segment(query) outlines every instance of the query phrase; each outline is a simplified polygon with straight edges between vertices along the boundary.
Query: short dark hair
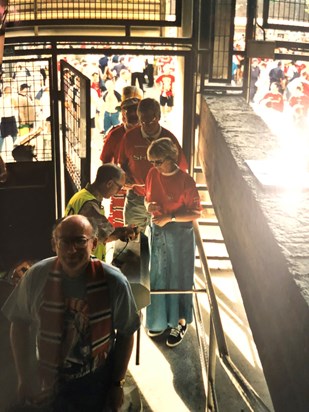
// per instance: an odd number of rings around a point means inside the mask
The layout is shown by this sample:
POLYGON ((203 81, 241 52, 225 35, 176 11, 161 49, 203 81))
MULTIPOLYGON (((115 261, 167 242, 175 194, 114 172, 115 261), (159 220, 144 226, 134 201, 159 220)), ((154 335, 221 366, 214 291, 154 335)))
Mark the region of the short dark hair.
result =
POLYGON ((105 163, 107 164, 104 164, 98 168, 96 176, 95 181, 94 183, 99 184, 105 183, 113 179, 120 179, 124 172, 120 167, 114 164, 110 163, 105 163))
POLYGON ((138 106, 137 111, 138 114, 143 113, 144 113, 147 111, 152 111, 157 118, 160 119, 161 114, 160 105, 158 101, 153 98, 145 98, 140 101, 138 106))

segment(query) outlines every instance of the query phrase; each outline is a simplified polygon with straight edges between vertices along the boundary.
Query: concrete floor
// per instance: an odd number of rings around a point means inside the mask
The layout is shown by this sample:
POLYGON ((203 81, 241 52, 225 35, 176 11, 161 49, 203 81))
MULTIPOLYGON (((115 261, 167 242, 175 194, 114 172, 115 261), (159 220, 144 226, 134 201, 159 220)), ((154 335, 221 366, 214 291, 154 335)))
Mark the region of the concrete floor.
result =
MULTIPOLYGON (((135 365, 135 353, 133 353, 130 363, 129 370, 130 375, 127 386, 132 388, 136 385, 141 395, 142 409, 137 408, 132 410, 141 410, 149 412, 187 411, 194 412, 205 411, 206 405, 205 394, 195 324, 192 323, 182 343, 173 349, 166 347, 165 342, 167 333, 156 338, 149 338, 143 327, 141 332, 140 365, 135 365)), ((241 298, 235 278, 231 270, 214 270, 212 275, 218 299, 222 321, 231 358, 271 411, 273 411, 272 405, 257 352, 244 311, 241 298)), ((231 384, 217 357, 216 382, 217 399, 220 411, 229 412, 246 412, 250 410, 231 384)), ((207 296, 199 294, 199 300, 205 324, 206 339, 208 343, 209 323, 209 308, 207 296)), ((198 288, 200 275, 197 267, 196 279, 198 288)))

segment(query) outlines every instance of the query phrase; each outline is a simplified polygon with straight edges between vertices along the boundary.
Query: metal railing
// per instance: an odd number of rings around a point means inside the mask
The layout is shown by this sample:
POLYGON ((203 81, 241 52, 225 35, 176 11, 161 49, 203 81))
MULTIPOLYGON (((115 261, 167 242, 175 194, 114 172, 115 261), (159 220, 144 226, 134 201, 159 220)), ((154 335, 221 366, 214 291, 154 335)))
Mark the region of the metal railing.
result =
POLYGON ((269 412, 268 408, 261 399, 254 389, 239 370, 230 357, 221 320, 216 296, 212 282, 211 276, 200 233, 198 222, 193 222, 196 243, 200 257, 203 279, 209 302, 210 310, 210 319, 209 344, 206 344, 204 322, 199 303, 197 298, 197 294, 194 294, 194 311, 196 319, 198 339, 200 350, 201 365, 203 370, 202 375, 204 380, 204 384, 206 396, 206 411, 219 411, 216 395, 215 379, 216 363, 216 354, 218 349, 220 361, 228 377, 250 410, 254 412, 269 412))

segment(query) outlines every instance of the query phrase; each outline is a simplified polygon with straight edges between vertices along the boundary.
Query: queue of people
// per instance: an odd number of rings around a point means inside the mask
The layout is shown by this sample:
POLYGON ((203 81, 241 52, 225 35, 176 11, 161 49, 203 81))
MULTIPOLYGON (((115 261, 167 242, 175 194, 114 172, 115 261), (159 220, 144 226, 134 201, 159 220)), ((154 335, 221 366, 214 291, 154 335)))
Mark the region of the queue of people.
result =
MULTIPOLYGON (((194 263, 194 239, 192 222, 199 217, 201 209, 199 195, 194 181, 187 173, 187 162, 176 137, 171 132, 160 125, 161 112, 159 102, 151 98, 140 99, 136 92, 136 88, 131 86, 127 88, 121 105, 123 124, 112 130, 105 142, 100 159, 118 163, 126 173, 126 181, 123 191, 126 195, 125 201, 117 204, 117 223, 124 222, 150 235, 151 252, 150 257, 150 279, 151 289, 168 289, 191 290, 193 285, 194 263), (156 176, 155 180, 149 177, 156 176)), ((146 316, 146 325, 148 336, 155 338, 168 330, 167 346, 172 347, 180 344, 187 330, 187 325, 192 322, 192 296, 172 295, 167 294, 160 297, 153 295, 146 316)), ((112 214, 115 219, 112 203, 112 214)))
MULTIPOLYGON (((193 221, 199 217, 201 209, 199 195, 194 181, 187 172, 187 162, 181 147, 174 134, 160 125, 161 110, 159 102, 151 98, 143 98, 142 92, 135 86, 127 86, 122 92, 120 106, 122 124, 111 129, 107 137, 100 157, 103 164, 99 167, 94 181, 71 197, 67 205, 64 217, 57 222, 52 231, 52 245, 56 256, 34 263, 25 273, 2 308, 3 312, 11 323, 11 342, 18 380, 18 401, 55 412, 74 411, 100 411, 108 404, 112 411, 119 410, 123 402, 123 386, 133 345, 133 335, 140 325, 140 319, 129 282, 120 270, 104 263, 106 243, 117 239, 134 240, 140 231, 149 234, 150 252, 150 289, 167 289, 164 296, 151 296, 151 303, 146 312, 146 325, 148 336, 153 339, 167 331, 166 345, 171 348, 181 343, 192 320, 192 295, 180 293, 193 289, 195 251, 193 221), (38 345, 38 380, 28 378, 34 373, 34 364, 28 365, 26 347, 34 343, 28 328, 33 323, 37 325, 36 334, 38 345), (110 217, 106 216, 101 202, 112 197, 110 217), (168 289, 180 290, 179 294, 168 295, 168 289), (117 196, 121 192, 121 204, 117 209, 117 196)), ((5 179, 5 164, 1 178, 5 179)))
MULTIPOLYGON (((144 97, 147 89, 155 88, 158 94, 163 115, 169 114, 174 106, 175 62, 171 56, 144 56, 124 55, 122 56, 114 55, 112 56, 103 56, 100 58, 93 57, 86 59, 75 59, 71 57, 66 58, 67 61, 79 70, 91 80, 92 106, 93 113, 92 118, 94 118, 93 124, 103 136, 107 136, 110 128, 116 126, 121 123, 120 113, 117 109, 121 100, 121 96, 123 88, 130 86, 138 87, 144 97)), ((74 80, 72 77, 69 82, 74 88, 74 80)))

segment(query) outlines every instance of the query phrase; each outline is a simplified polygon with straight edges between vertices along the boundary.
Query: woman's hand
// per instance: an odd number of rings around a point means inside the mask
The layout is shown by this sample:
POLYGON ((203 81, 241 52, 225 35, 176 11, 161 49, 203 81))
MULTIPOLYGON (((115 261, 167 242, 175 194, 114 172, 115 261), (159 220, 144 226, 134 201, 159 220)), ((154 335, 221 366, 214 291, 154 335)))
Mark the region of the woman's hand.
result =
POLYGON ((146 210, 150 213, 157 212, 161 210, 161 209, 160 205, 156 202, 151 202, 148 205, 148 209, 146 210))
POLYGON ((152 217, 152 222, 157 225, 161 227, 165 226, 167 223, 171 222, 171 215, 160 215, 152 217))

